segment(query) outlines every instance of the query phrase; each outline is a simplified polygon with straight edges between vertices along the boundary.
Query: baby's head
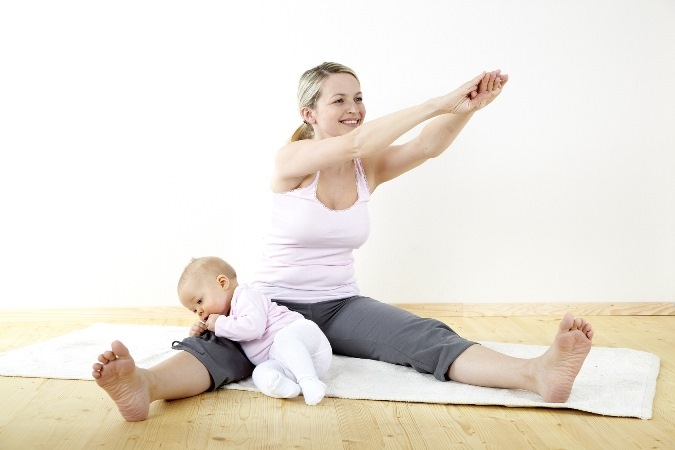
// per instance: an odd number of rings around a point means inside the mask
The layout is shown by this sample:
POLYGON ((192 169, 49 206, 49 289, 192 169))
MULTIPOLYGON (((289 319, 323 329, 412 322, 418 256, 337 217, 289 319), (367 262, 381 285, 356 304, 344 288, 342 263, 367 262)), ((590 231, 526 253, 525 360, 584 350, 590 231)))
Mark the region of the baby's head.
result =
POLYGON ((217 257, 210 256, 208 257, 193 258, 183 271, 179 279, 177 289, 180 302, 187 308, 198 315, 203 322, 211 314, 228 314, 233 293, 237 285, 236 273, 232 266, 222 259, 217 257))
POLYGON ((236 279, 236 273, 233 267, 221 258, 213 256, 208 256, 206 257, 192 258, 189 264, 184 269, 178 281, 178 291, 189 280, 211 275, 215 278, 220 274, 223 274, 230 278, 236 279))

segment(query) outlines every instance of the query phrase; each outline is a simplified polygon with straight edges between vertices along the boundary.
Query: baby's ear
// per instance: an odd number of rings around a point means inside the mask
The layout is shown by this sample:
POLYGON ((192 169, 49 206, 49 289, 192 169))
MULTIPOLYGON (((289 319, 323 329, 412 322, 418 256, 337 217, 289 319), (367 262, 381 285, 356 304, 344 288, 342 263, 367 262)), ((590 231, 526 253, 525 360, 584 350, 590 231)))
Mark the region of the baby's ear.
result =
POLYGON ((228 289, 229 287, 230 282, 229 278, 225 275, 224 274, 220 274, 217 278, 217 280, 220 285, 222 289, 228 289))

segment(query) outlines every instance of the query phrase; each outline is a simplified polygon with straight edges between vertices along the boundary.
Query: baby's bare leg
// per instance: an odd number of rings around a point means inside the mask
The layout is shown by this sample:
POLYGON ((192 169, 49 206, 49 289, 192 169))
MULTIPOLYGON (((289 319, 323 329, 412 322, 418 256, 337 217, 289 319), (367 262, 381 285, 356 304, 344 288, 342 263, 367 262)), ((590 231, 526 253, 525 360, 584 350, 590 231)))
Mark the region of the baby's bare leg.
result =
POLYGON ((448 377, 453 380, 473 385, 513 389, 524 389, 539 394, 545 401, 560 403, 567 401, 571 392, 573 383, 590 351, 593 334, 592 326, 583 319, 575 318, 568 312, 562 320, 553 343, 542 356, 531 359, 513 358, 479 345, 471 346, 457 358, 448 370, 448 377))
POLYGON ((149 369, 144 369, 137 367, 127 348, 119 341, 114 341, 111 345, 111 350, 104 351, 98 358, 98 362, 94 364, 92 374, 98 385, 104 389, 116 404, 123 418, 128 421, 137 421, 144 420, 148 417, 150 402, 161 399, 174 399, 190 397, 206 391, 210 387, 211 381, 208 371, 195 357, 186 352, 180 352, 171 358, 149 369))

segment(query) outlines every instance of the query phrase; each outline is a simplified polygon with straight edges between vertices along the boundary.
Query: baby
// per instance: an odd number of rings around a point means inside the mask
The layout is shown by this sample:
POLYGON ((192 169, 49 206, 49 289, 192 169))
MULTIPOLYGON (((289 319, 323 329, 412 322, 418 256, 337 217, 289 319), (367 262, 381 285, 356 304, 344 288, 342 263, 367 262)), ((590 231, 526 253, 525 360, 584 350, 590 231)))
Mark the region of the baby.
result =
POLYGON ((243 284, 238 284, 235 271, 226 261, 217 257, 194 258, 185 268, 178 284, 178 294, 181 304, 199 316, 200 320, 190 328, 190 336, 200 336, 208 330, 217 336, 239 342, 244 353, 255 366, 252 377, 255 384, 264 394, 277 398, 294 398, 302 392, 307 405, 317 405, 323 398, 327 387, 320 379, 327 371, 332 361, 332 349, 328 340, 317 325, 300 314, 277 304, 261 293, 243 284))

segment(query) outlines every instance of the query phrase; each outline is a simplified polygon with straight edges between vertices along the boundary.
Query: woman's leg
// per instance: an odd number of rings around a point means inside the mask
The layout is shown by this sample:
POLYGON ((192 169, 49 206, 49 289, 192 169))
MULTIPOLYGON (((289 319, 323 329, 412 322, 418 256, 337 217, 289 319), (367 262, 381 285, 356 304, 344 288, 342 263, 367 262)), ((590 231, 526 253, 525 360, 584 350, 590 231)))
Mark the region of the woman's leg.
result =
POLYGON ((472 346, 457 357, 448 370, 449 379, 469 384, 481 386, 516 389, 524 389, 538 394, 547 402, 563 403, 568 399, 575 379, 581 368, 586 357, 590 351, 593 332, 592 326, 583 319, 574 317, 568 312, 560 323, 558 331, 552 344, 542 356, 531 359, 512 358, 479 345, 472 346))
MULTIPOLYGON (((423 373, 432 373, 438 380, 446 381, 448 368, 459 354, 475 343, 458 336, 448 325, 434 319, 422 318, 400 308, 365 297, 353 297, 339 301, 332 301, 310 304, 308 309, 302 306, 297 310, 315 322, 327 336, 334 353, 354 357, 378 360, 412 367, 423 373)), ((285 302, 276 302, 294 309, 296 305, 285 302)))
POLYGON ((114 341, 110 349, 99 355, 98 362, 93 365, 92 375, 98 383, 116 403, 123 417, 129 421, 143 420, 148 417, 150 403, 156 400, 163 399, 169 400, 189 397, 250 376, 254 367, 244 354, 239 345, 227 339, 221 338, 209 331, 199 336, 192 336, 173 343, 173 348, 180 351, 176 355, 149 369, 142 369, 136 365, 127 348, 120 341, 114 341))
MULTIPOLYGON (((421 318, 399 308, 363 296, 339 301, 331 301, 307 305, 298 305, 298 311, 317 322, 327 336, 336 354, 380 360, 396 364, 411 366, 420 372, 431 373, 440 380, 450 380, 481 386, 529 390, 540 395, 547 402, 565 402, 569 396, 573 382, 590 350, 593 333, 592 326, 584 320, 567 314, 560 323, 557 334, 551 347, 540 357, 531 359, 514 358, 489 349, 460 337, 446 325, 432 319, 421 318)), ((295 304, 279 302, 294 310, 295 304)))
POLYGON ((97 384, 105 390, 116 404, 124 419, 128 421, 136 421, 145 420, 149 413, 149 406, 151 402, 161 399, 175 399, 184 398, 196 395, 208 390, 211 385, 211 377, 205 366, 195 357, 189 353, 182 351, 171 358, 149 369, 144 369, 137 367, 127 348, 119 341, 114 341, 111 346, 111 350, 107 350, 98 357, 99 362, 94 364, 92 375, 96 380, 97 384))

